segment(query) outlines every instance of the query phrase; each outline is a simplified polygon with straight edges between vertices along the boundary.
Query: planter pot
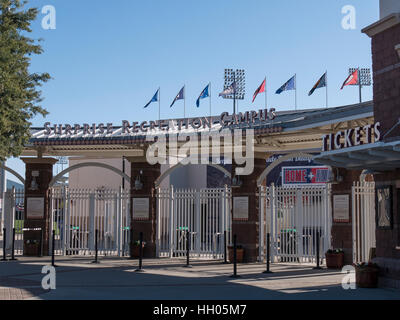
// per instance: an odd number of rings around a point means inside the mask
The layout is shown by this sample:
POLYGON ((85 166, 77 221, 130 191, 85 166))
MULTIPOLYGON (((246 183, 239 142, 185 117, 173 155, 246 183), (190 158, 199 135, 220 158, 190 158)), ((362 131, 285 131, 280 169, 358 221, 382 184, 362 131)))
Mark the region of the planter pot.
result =
MULTIPOLYGON (((131 249, 132 250, 131 253, 131 257, 134 258, 139 258, 140 256, 140 246, 132 246, 131 249)), ((143 257, 144 255, 144 251, 145 247, 143 245, 142 253, 143 251, 143 257)))
POLYGON ((378 284, 378 279, 379 269, 372 267, 366 267, 362 268, 356 267, 356 286, 362 288, 376 288, 378 284))
POLYGON ((327 253, 325 254, 326 258, 326 264, 327 268, 340 269, 342 269, 344 265, 344 253, 342 252, 340 253, 327 253))
MULTIPOLYGON (((237 251, 237 257, 236 255, 237 261, 237 263, 242 263, 243 261, 244 253, 244 249, 242 248, 237 248, 236 253, 237 251)), ((228 247, 229 260, 232 264, 233 263, 234 257, 234 252, 233 247, 228 247)))

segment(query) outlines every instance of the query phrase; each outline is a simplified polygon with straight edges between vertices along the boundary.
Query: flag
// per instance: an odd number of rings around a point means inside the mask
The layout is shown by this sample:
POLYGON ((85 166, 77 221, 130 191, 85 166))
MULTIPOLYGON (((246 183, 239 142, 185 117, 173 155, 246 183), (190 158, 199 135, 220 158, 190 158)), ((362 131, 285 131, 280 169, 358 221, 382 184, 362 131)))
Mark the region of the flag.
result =
POLYGON ((159 92, 159 88, 156 93, 155 93, 153 97, 144 107, 145 108, 146 108, 153 102, 157 102, 158 100, 159 92))
POLYGON ((181 100, 184 99, 184 91, 185 87, 184 85, 177 95, 170 106, 171 108, 177 100, 181 100))
POLYGON ((308 95, 311 96, 314 92, 315 90, 319 88, 326 87, 327 85, 326 77, 327 75, 325 72, 324 74, 317 82, 310 91, 308 95))
POLYGON ((203 90, 198 98, 196 102, 196 105, 199 109, 200 103, 200 99, 203 99, 209 97, 209 88, 210 84, 208 84, 203 90))
POLYGON ((343 86, 353 85, 357 85, 358 83, 358 69, 357 69, 347 77, 343 84, 341 88, 341 90, 345 87, 343 86))
POLYGON ((233 83, 219 94, 219 96, 222 96, 224 98, 229 95, 231 95, 235 93, 236 87, 236 82, 233 82, 233 83))
POLYGON ((276 94, 281 94, 283 91, 294 90, 296 89, 295 76, 294 76, 290 79, 276 91, 276 94))
POLYGON ((265 79, 258 89, 255 92, 253 96, 253 100, 252 102, 253 104, 258 94, 261 93, 265 92, 266 80, 267 79, 265 79))

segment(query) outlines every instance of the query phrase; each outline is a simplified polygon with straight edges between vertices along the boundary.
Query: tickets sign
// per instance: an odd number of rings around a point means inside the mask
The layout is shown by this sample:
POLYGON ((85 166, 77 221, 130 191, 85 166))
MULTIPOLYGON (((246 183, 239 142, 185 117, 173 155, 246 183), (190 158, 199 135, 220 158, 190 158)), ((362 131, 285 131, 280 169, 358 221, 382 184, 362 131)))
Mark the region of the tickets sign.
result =
POLYGON ((330 169, 327 167, 318 167, 311 166, 307 167, 282 167, 282 186, 309 185, 321 185, 325 184, 329 181, 330 175, 330 169))

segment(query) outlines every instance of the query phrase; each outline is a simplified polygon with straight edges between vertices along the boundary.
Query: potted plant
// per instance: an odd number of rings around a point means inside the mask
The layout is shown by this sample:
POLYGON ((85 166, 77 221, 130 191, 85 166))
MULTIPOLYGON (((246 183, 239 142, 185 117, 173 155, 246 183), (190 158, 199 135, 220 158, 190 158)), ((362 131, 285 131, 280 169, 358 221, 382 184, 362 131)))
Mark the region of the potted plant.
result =
MULTIPOLYGON (((238 263, 244 262, 243 261, 244 253, 244 249, 241 245, 237 245, 236 248, 237 249, 236 252, 237 252, 236 259, 238 263)), ((234 260, 234 247, 232 246, 228 246, 229 260, 232 264, 234 260)))
POLYGON ((326 253, 325 255, 326 259, 326 264, 327 268, 339 269, 343 268, 344 264, 344 251, 341 249, 329 249, 326 253))
MULTIPOLYGON (((138 240, 136 241, 134 241, 131 247, 131 257, 134 258, 139 258, 140 256, 140 241, 138 240)), ((142 243, 142 248, 144 254, 145 243, 144 240, 142 243)))
POLYGON ((355 265, 356 275, 356 283, 357 287, 364 288, 376 288, 378 284, 378 280, 379 268, 377 264, 370 262, 367 263, 363 262, 355 265))

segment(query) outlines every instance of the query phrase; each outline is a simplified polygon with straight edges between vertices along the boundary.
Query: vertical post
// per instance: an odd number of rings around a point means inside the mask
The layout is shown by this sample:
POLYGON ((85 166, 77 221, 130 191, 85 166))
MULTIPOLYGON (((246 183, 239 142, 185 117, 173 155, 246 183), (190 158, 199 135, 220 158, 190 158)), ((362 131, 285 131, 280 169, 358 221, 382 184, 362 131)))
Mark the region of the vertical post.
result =
POLYGON ((14 227, 12 233, 12 246, 11 251, 12 249, 11 253, 12 255, 10 260, 12 261, 16 261, 17 259, 15 257, 15 235, 16 231, 14 227))
POLYGON ((266 274, 269 273, 273 273, 270 270, 270 233, 267 233, 266 246, 266 271, 262 272, 266 274))
POLYGON ((227 261, 227 232, 228 231, 224 230, 224 264, 225 264, 229 263, 227 261))
POLYGON ((52 266, 55 267, 56 267, 55 262, 55 232, 57 231, 53 230, 52 233, 52 266))
POLYGON ((328 108, 328 78, 327 71, 326 69, 325 77, 325 81, 326 87, 325 85, 326 89, 326 108, 328 108))
POLYGON ((44 229, 40 228, 40 252, 39 257, 42 257, 43 255, 43 230, 44 229))
POLYGON ((184 98, 184 119, 186 119, 186 91, 185 93, 186 89, 184 84, 183 92, 184 98))
POLYGON ((361 75, 360 68, 358 68, 358 74, 359 90, 359 102, 362 103, 362 90, 361 75))
POLYGON ((213 123, 212 120, 212 116, 211 101, 211 81, 209 84, 209 107, 210 111, 209 109, 210 113, 210 131, 212 128, 213 123))
POLYGON ((143 252, 143 232, 140 232, 140 240, 139 257, 139 265, 138 269, 135 270, 135 272, 143 272, 142 266, 143 252))
POLYGON ((319 229, 316 233, 316 258, 317 266, 312 269, 314 269, 318 270, 319 269, 323 269, 320 266, 320 234, 319 229))
POLYGON ((160 86, 158 90, 158 96, 159 108, 158 117, 160 122, 161 115, 160 117, 160 108, 161 110, 160 105, 160 97, 161 99, 160 86))
POLYGON ((3 259, 2 257, 1 261, 7 261, 6 256, 6 228, 3 228, 3 259))
POLYGON ((233 237, 233 269, 234 271, 232 276, 231 277, 235 278, 240 277, 237 274, 237 237, 236 233, 233 237))
POLYGON ((233 82, 232 84, 234 85, 233 90, 233 114, 236 114, 236 82, 235 84, 236 76, 235 78, 236 71, 233 71, 233 82))
POLYGON ((184 266, 189 268, 191 267, 190 262, 190 232, 188 229, 186 232, 186 266, 184 266))
POLYGON ((295 110, 297 110, 297 74, 295 74, 295 110))
POLYGON ((95 260, 91 262, 94 263, 99 263, 98 258, 98 229, 96 229, 95 232, 95 260))

